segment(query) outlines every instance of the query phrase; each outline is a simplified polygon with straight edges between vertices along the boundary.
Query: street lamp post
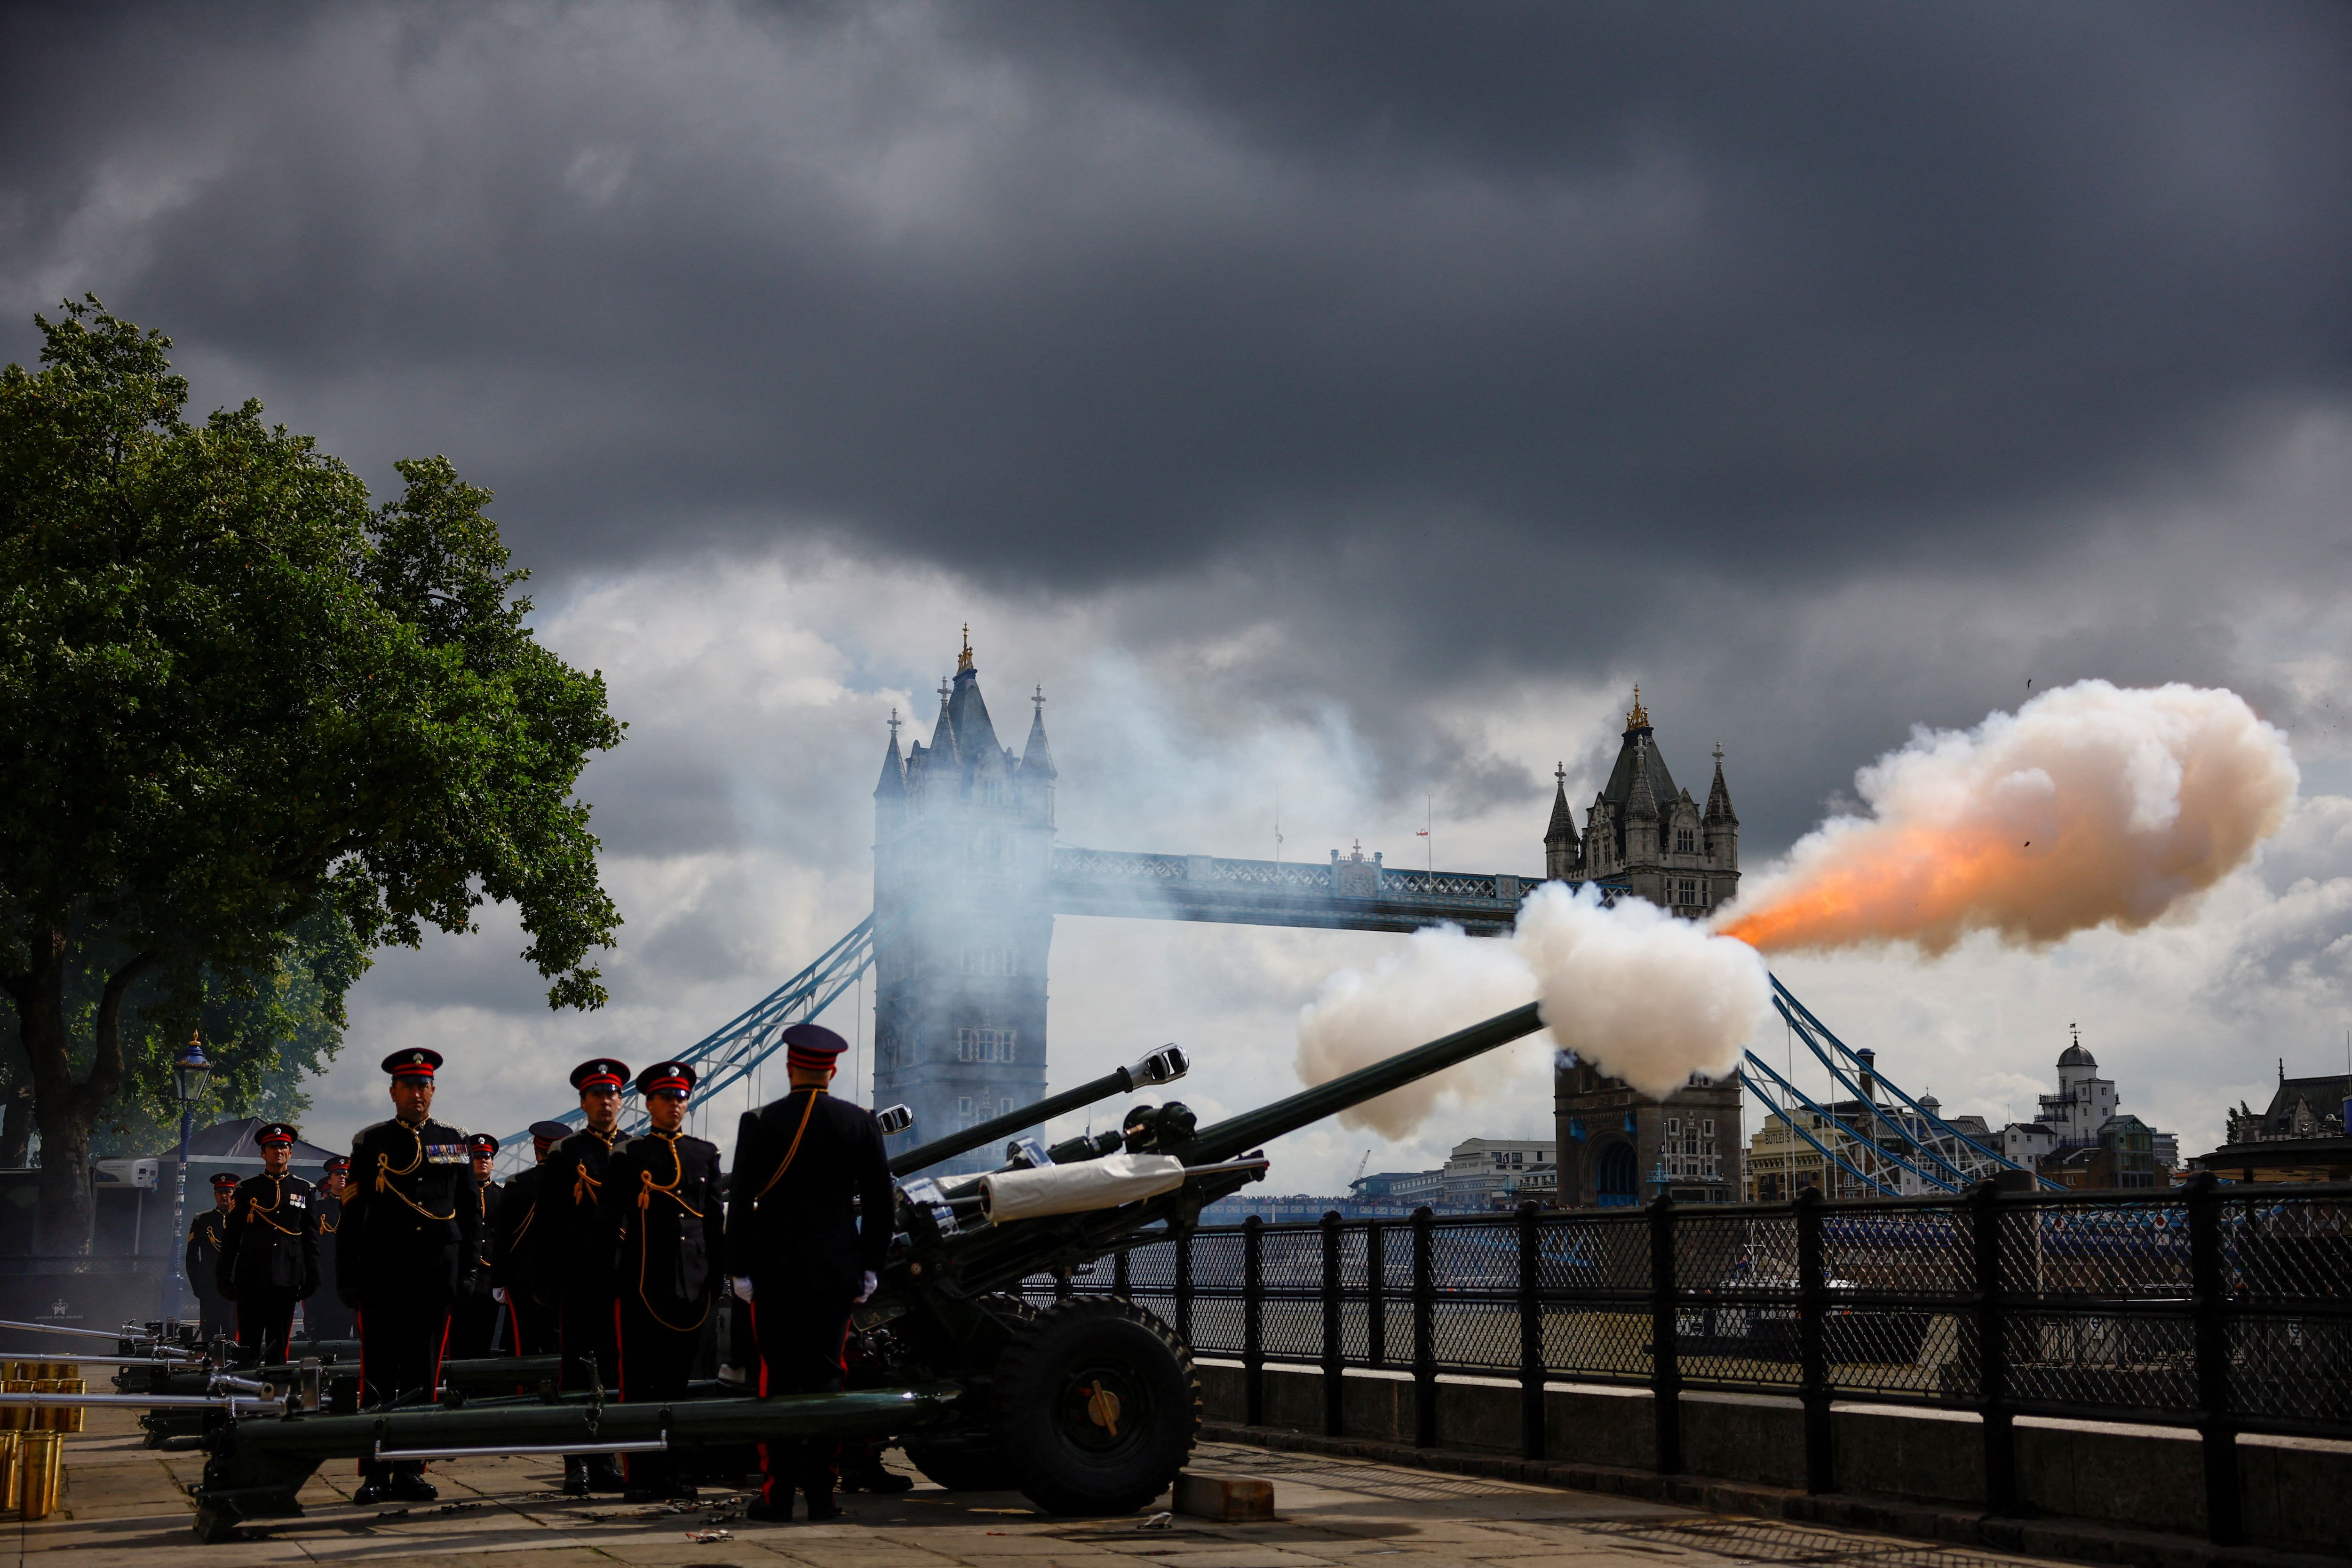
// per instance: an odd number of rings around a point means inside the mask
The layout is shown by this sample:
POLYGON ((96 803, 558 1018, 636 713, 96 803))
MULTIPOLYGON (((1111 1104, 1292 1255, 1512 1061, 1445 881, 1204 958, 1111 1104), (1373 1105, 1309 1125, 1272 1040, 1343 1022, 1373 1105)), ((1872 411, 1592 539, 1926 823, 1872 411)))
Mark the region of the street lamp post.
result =
POLYGON ((212 1067, 204 1055, 199 1034, 192 1034, 189 1045, 173 1067, 173 1090, 182 1110, 174 1200, 170 1275, 166 1286, 162 1315, 167 1320, 178 1318, 184 1294, 184 1257, 186 1228, 187 1169, 194 1108, 203 1093, 212 1067))

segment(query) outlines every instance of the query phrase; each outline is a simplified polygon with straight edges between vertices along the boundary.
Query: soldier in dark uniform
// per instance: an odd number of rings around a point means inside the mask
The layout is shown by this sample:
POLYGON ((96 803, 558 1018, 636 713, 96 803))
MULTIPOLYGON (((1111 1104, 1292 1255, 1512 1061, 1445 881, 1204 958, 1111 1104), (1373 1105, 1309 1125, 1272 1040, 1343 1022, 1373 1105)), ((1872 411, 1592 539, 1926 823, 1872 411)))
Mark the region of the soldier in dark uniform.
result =
POLYGON ((197 1299, 200 1333, 205 1343, 233 1332, 229 1300, 217 1284, 217 1266, 223 1247, 226 1221, 240 1178, 230 1173, 219 1172, 211 1178, 215 1207, 196 1217, 191 1225, 184 1253, 184 1279, 197 1299))
MULTIPOLYGON (((616 1244, 600 1201, 612 1155, 617 1143, 622 1088, 631 1078, 627 1066, 612 1059, 593 1059, 576 1067, 571 1075, 587 1125, 553 1146, 541 1169, 537 1218, 529 1247, 531 1272, 556 1298, 562 1360, 561 1387, 583 1391, 593 1385, 587 1364, 593 1356, 596 1380, 608 1388, 618 1382, 619 1364, 613 1265, 616 1244)), ((613 1455, 566 1456, 565 1494, 583 1497, 593 1490, 623 1490, 626 1483, 613 1455)))
MULTIPOLYGON (((338 1292, 358 1312, 362 1406, 380 1408, 405 1396, 433 1402, 453 1303, 462 1294, 478 1265, 481 1212, 464 1130, 429 1118, 440 1054, 414 1047, 384 1058, 396 1117, 364 1128, 354 1139, 351 1159, 352 1181, 344 1202, 337 1250, 338 1292)), ((365 1481, 352 1500, 362 1507, 384 1500, 431 1500, 437 1496, 416 1461, 362 1461, 365 1481)))
MULTIPOLYGON (((719 1186, 719 1150, 714 1144, 682 1133, 688 1096, 697 1080, 691 1066, 670 1061, 647 1069, 635 1081, 650 1127, 613 1152, 601 1197, 615 1239, 621 1396, 625 1402, 660 1403, 684 1397, 713 1301, 722 1221, 719 1186)), ((667 1453, 629 1455, 627 1501, 692 1500, 698 1493, 667 1453)))
POLYGON ((573 1131, 564 1123, 549 1120, 531 1124, 534 1164, 505 1183, 490 1259, 493 1298, 506 1310, 510 1347, 519 1357, 553 1354, 559 1346, 552 1294, 541 1291, 530 1269, 530 1241, 538 1219, 538 1197, 543 1165, 551 1147, 573 1131))
MULTIPOLYGON (((804 1022, 783 1031, 792 1092, 741 1117, 725 1230, 726 1269, 737 1295, 750 1301, 760 1360, 761 1396, 839 1391, 850 1308, 873 1291, 892 1232, 894 1192, 881 1132, 871 1112, 826 1093, 845 1041, 829 1030, 804 1022)), ((805 1492, 811 1521, 837 1516, 833 1443, 761 1444, 762 1490, 747 1515, 765 1521, 790 1520, 794 1490, 805 1492)))
POLYGON ((348 1157, 336 1154, 324 1161, 324 1173, 319 1192, 313 1200, 318 1216, 319 1277, 329 1285, 308 1297, 303 1307, 306 1335, 311 1341, 349 1341, 356 1338, 356 1323, 350 1308, 341 1301, 331 1283, 337 1278, 336 1249, 342 1213, 342 1197, 347 1186, 348 1157))
POLYGON ((474 1286, 454 1307, 448 1353, 454 1358, 471 1359, 491 1356, 502 1314, 489 1273, 504 1192, 491 1176, 499 1144, 489 1134, 473 1134, 468 1143, 471 1167, 478 1186, 483 1215, 474 1286))
POLYGON ((254 1134, 264 1162, 264 1173, 247 1179, 235 1189, 235 1203, 227 1219, 216 1272, 219 1291, 235 1301, 240 1364, 249 1366, 289 1361, 292 1318, 299 1303, 317 1291, 320 1281, 315 1189, 308 1180, 287 1174, 297 1130, 286 1124, 268 1124, 254 1134))

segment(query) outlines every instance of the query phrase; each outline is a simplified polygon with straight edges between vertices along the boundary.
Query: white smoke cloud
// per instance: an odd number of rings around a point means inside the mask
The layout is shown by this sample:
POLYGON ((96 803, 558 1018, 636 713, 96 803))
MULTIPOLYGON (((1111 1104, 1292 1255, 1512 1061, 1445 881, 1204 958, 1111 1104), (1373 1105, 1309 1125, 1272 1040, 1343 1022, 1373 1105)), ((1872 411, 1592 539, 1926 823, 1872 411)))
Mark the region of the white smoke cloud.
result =
MULTIPOLYGON (((1537 999, 1536 979, 1512 941, 1471 937, 1454 925, 1415 932, 1394 954, 1385 955, 1367 971, 1350 967, 1334 973, 1298 1016, 1297 1069, 1304 1082, 1320 1083, 1537 999)), ((1456 1105, 1487 1098, 1515 1084, 1541 1084, 1549 1094, 1549 1067, 1557 1048, 1546 1030, 1402 1088, 1340 1114, 1340 1124, 1402 1139, 1444 1102, 1456 1105)))
POLYGON ((1765 967, 1755 948, 1676 918, 1640 899, 1605 906, 1595 891, 1547 883, 1528 898, 1512 937, 1479 940, 1453 926, 1421 932, 1368 972, 1349 967, 1334 974, 1299 1016, 1297 1063, 1303 1080, 1317 1084, 1536 999, 1548 1026, 1534 1037, 1395 1091, 1341 1116, 1341 1124, 1403 1138, 1437 1107, 1518 1093, 1549 1098, 1553 1054, 1563 1048, 1649 1095, 1664 1095, 1697 1072, 1718 1077, 1735 1069, 1769 1000, 1765 967))
POLYGON ((1770 1000, 1766 966, 1752 946, 1708 932, 1638 898, 1605 907, 1591 887, 1574 892, 1552 883, 1538 889, 1523 907, 1513 946, 1535 978, 1549 1032, 1562 1047, 1646 1095, 1664 1096, 1696 1073, 1719 1078, 1736 1069, 1770 1000))
POLYGON ((1720 922, 1725 932, 1771 951, 1905 940, 1938 954, 1972 930, 1987 929, 2011 942, 2044 944, 2101 925, 2142 928, 2238 868, 2285 821, 2299 779, 2286 737, 2232 692, 2179 685, 2128 690, 2095 679, 2046 693, 1965 733, 1917 731, 1909 744, 1856 775, 1868 816, 1837 816, 1797 842, 1780 868, 1753 878, 1720 922))

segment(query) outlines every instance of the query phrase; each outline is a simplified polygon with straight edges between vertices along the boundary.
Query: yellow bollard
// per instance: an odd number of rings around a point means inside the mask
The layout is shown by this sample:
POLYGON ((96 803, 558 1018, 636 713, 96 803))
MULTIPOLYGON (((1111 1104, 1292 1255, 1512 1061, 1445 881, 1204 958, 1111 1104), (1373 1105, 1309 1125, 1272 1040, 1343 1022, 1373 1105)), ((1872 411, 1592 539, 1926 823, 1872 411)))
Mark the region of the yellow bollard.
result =
MULTIPOLYGON (((0 1406, 0 1430, 20 1430, 29 1428, 33 1424, 34 1409, 27 1405, 0 1406)), ((27 1393, 32 1391, 32 1380, 21 1378, 0 1380, 0 1393, 27 1393)))
POLYGON ((60 1490, 63 1433, 36 1430, 20 1434, 21 1451, 19 1492, 21 1518, 28 1521, 45 1518, 57 1508, 60 1490))
POLYGON ((17 1517, 21 1464, 21 1435, 15 1430, 0 1431, 0 1519, 14 1519, 17 1517))

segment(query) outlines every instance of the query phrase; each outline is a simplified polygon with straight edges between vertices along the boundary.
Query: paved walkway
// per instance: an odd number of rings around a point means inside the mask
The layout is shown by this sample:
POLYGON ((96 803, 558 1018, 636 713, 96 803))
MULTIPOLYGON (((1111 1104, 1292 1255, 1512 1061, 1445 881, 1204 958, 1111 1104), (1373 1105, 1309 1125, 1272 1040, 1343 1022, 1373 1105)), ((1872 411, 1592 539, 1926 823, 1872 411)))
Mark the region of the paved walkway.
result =
POLYGON ((1195 1469, 1271 1479, 1279 1517, 1271 1522, 1230 1525, 1192 1519, 1075 1521, 1040 1517, 1016 1494, 944 1493, 925 1484, 899 1497, 847 1496, 847 1517, 825 1525, 753 1525, 730 1515, 742 1498, 720 1496, 688 1513, 555 1496, 556 1465, 541 1458, 486 1459, 436 1466, 440 1503, 361 1511, 349 1506, 347 1465, 304 1491, 307 1518, 244 1528, 237 1542, 207 1547, 194 1542, 180 1486, 198 1473, 196 1457, 145 1449, 128 1413, 91 1411, 89 1433, 68 1439, 65 1506, 46 1521, 0 1525, 0 1563, 10 1568, 152 1568, 315 1563, 457 1565, 498 1552, 498 1568, 1664 1568, 1667 1564, 1783 1563, 1853 1564, 1859 1568, 1991 1568, 2032 1561, 1848 1531, 1705 1514, 1654 1504, 1254 1448, 1206 1444, 1195 1453, 1195 1469), (726 1531, 726 1538, 697 1543, 688 1531, 726 1531))

